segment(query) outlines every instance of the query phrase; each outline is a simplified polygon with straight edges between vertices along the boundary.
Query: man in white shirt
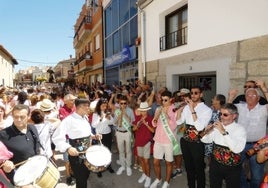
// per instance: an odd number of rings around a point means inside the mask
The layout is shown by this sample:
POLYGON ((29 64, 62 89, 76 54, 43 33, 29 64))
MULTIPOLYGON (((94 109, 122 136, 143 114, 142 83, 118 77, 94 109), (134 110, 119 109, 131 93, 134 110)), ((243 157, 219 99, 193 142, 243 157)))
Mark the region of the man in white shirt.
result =
POLYGON ((187 174, 187 179, 189 188, 195 188, 197 182, 197 187, 201 188, 205 188, 205 174, 204 167, 205 169, 204 156, 204 144, 200 140, 199 136, 199 132, 203 130, 208 124, 211 118, 212 114, 212 110, 206 105, 202 101, 203 93, 201 88, 197 86, 191 88, 191 99, 186 98, 185 101, 187 105, 178 109, 177 124, 178 125, 185 123, 186 130, 181 140, 181 147, 186 170, 187 174))
POLYGON ((76 188, 87 188, 87 179, 89 175, 89 170, 84 164, 85 156, 81 156, 81 152, 85 152, 90 145, 90 139, 98 139, 102 136, 98 135, 93 135, 91 131, 91 127, 88 120, 87 115, 88 114, 90 101, 86 99, 76 99, 75 101, 76 111, 64 119, 63 119, 61 123, 54 133, 52 139, 56 146, 56 150, 63 152, 67 151, 68 152, 70 164, 73 171, 76 182, 76 188), (65 134, 69 136, 69 144, 66 140, 65 134))
MULTIPOLYGON (((245 93, 246 103, 242 103, 236 104, 239 113, 238 122, 240 124, 245 128, 247 135, 247 140, 245 148, 242 153, 242 162, 244 162, 248 156, 246 155, 246 151, 253 147, 257 141, 266 135, 266 129, 268 110, 268 105, 259 105, 260 95, 260 91, 256 88, 248 88, 245 93)), ((241 181, 241 187, 248 187, 248 183, 251 188, 259 187, 263 177, 264 171, 264 164, 257 163, 256 159, 256 155, 254 155, 249 158, 249 163, 251 171, 251 177, 249 182, 247 182, 245 170, 242 168, 241 181)), ((259 88, 262 88, 262 91, 267 95, 268 90, 264 82, 258 81, 256 83, 259 88)), ((238 92, 234 90, 230 90, 229 95, 229 101, 233 101, 232 100, 238 92)))
POLYGON ((202 142, 207 143, 213 143, 213 148, 211 157, 211 161, 209 170, 210 182, 210 187, 222 187, 223 178, 226 183, 226 188, 240 187, 240 180, 242 164, 241 163, 241 153, 245 147, 246 141, 246 132, 243 126, 236 123, 235 120, 238 116, 238 112, 236 106, 230 103, 227 103, 222 106, 220 110, 220 121, 217 121, 207 126, 204 131, 205 135, 201 140, 202 142))

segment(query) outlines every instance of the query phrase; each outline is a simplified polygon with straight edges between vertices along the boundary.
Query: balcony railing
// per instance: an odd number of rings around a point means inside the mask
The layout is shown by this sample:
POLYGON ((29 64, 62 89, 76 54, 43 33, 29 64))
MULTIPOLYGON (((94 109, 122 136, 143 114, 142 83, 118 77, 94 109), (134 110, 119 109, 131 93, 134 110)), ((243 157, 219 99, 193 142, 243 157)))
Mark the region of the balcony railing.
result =
POLYGON ((74 62, 74 73, 76 73, 80 72, 84 70, 91 69, 93 65, 93 61, 92 56, 89 52, 86 52, 85 54, 81 56, 78 60, 74 62))
POLYGON ((90 33, 90 32, 92 25, 92 17, 90 16, 84 16, 84 17, 81 22, 77 29, 75 30, 74 41, 74 46, 76 46, 79 42, 79 41, 83 39, 83 38, 86 33, 90 33))
POLYGON ((174 32, 168 34, 168 35, 160 37, 160 51, 162 51, 177 47, 183 45, 187 44, 187 34, 188 32, 187 27, 182 28, 174 32))

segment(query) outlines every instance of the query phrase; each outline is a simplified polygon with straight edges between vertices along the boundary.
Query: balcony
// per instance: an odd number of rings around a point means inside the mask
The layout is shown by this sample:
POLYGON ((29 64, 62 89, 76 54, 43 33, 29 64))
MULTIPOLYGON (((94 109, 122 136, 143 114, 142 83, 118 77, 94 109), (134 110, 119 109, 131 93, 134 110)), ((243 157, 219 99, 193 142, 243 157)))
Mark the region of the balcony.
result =
POLYGON ((77 48, 81 45, 83 40, 87 38, 90 34, 92 29, 92 17, 90 16, 84 16, 84 17, 81 22, 79 26, 77 27, 75 31, 76 31, 74 37, 73 45, 76 49, 77 48))
POLYGON ((160 38, 160 51, 164 51, 170 49, 187 44, 187 34, 188 28, 186 27, 183 28, 178 30, 160 38))
POLYGON ((80 72, 92 69, 93 64, 93 60, 91 54, 90 56, 88 51, 87 53, 86 53, 75 62, 74 67, 74 73, 77 74, 75 73, 80 73, 80 72))

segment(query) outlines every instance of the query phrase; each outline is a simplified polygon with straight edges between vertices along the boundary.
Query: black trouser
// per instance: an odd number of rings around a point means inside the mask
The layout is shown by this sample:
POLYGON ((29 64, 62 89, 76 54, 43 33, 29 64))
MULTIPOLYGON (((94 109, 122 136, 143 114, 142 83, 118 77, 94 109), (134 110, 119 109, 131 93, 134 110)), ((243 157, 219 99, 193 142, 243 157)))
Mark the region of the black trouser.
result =
POLYGON ((209 172, 210 180, 210 188, 221 188, 223 179, 225 179, 226 184, 226 188, 232 188, 236 187, 239 188, 240 186, 241 167, 241 165, 233 166, 225 166, 215 161, 214 157, 212 155, 211 160, 209 172))
POLYGON ((85 166, 84 161, 85 159, 83 160, 76 156, 77 157, 70 156, 69 154, 69 160, 71 167, 72 170, 74 174, 74 176, 76 180, 76 188, 87 188, 87 180, 89 176, 90 173, 87 167, 85 166))
POLYGON ((188 187, 191 188, 195 188, 196 186, 196 181, 197 183, 197 188, 205 188, 205 174, 204 167, 205 169, 204 156, 204 145, 201 141, 195 142, 191 142, 187 141, 183 138, 181 138, 181 143, 180 141, 182 152, 183 157, 185 164, 185 166, 187 174, 188 187))
POLYGON ((106 146, 111 152, 112 142, 112 132, 111 132, 107 134, 102 134, 102 140, 101 140, 103 145, 106 146))

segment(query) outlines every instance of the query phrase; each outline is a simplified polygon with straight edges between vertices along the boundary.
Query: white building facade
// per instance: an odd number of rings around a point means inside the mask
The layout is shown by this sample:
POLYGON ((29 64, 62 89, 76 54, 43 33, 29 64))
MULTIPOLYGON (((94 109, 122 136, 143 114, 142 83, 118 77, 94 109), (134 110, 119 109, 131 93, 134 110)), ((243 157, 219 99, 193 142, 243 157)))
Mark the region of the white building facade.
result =
POLYGON ((251 80, 261 79, 268 83, 268 26, 267 22, 268 14, 268 1, 264 0, 255 1, 247 0, 224 1, 216 0, 204 0, 200 1, 192 0, 138 0, 139 32, 139 36, 141 39, 141 45, 139 45, 139 68, 140 78, 144 79, 142 75, 148 80, 153 82, 157 88, 165 86, 171 91, 175 91, 183 87, 190 87, 194 85, 201 85, 205 91, 208 99, 217 93, 227 95, 229 88, 238 88, 242 93, 243 89, 242 86, 246 80, 251 80))
POLYGON ((2 85, 6 87, 13 87, 14 85, 15 72, 15 68, 14 66, 18 64, 18 63, 8 51, 1 45, 0 46, 0 71, 1 69, 0 78, 0 85, 2 85))

